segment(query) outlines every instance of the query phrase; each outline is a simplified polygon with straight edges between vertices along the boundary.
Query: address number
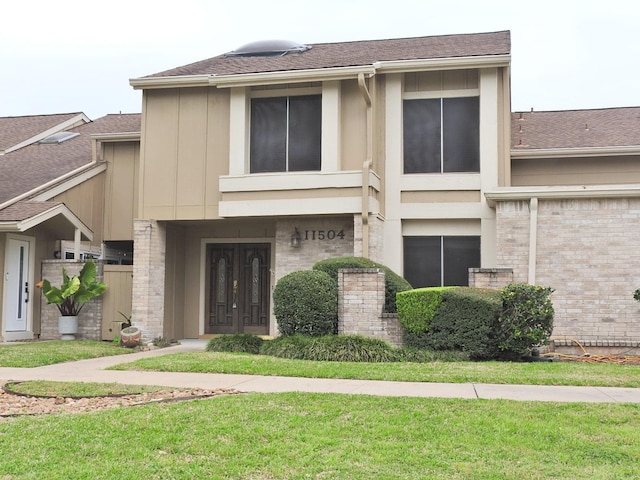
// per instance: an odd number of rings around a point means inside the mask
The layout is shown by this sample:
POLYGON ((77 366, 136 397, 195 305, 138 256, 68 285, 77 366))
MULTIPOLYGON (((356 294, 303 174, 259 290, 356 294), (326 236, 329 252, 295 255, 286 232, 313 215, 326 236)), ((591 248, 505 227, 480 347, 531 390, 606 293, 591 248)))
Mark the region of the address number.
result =
POLYGON ((337 238, 344 239, 345 235, 343 230, 338 231, 334 230, 306 230, 304 240, 334 240, 337 238))

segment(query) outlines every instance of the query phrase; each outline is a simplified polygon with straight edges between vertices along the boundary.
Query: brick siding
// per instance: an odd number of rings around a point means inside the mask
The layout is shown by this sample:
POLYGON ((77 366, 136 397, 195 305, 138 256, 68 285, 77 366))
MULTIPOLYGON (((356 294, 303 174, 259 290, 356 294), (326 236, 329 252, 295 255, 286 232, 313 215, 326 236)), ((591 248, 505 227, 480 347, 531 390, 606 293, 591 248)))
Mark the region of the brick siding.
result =
POLYGON ((340 269, 338 273, 338 310, 339 314, 338 325, 338 334, 346 334, 359 335, 384 340, 396 346, 403 346, 403 331, 395 314, 383 314, 385 298, 385 272, 378 269, 340 269))
MULTIPOLYGON (((640 250, 640 199, 593 199, 547 200, 541 199, 538 206, 536 284, 554 288, 555 292, 552 296, 555 312, 553 337, 559 339, 558 345, 563 345, 561 338, 571 338, 598 348, 619 346, 631 348, 640 341, 640 304, 633 299, 633 291, 640 286, 640 264, 637 260, 637 254, 640 250)), ((515 282, 526 282, 528 273, 529 228, 530 215, 527 201, 499 202, 497 210, 498 265, 513 268, 515 282)))

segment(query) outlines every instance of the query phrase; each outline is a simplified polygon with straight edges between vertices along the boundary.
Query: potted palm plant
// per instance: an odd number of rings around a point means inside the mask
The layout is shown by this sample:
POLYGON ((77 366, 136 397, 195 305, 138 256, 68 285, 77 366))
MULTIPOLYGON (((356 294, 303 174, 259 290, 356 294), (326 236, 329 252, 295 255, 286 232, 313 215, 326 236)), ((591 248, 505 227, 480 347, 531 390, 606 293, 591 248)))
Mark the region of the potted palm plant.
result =
POLYGON ((87 262, 77 276, 69 276, 63 267, 63 281, 61 287, 54 287, 46 278, 36 285, 41 287, 48 304, 55 304, 60 313, 58 324, 62 340, 73 340, 78 330, 78 315, 86 302, 103 294, 107 288, 106 284, 96 281, 96 265, 92 262, 87 262))

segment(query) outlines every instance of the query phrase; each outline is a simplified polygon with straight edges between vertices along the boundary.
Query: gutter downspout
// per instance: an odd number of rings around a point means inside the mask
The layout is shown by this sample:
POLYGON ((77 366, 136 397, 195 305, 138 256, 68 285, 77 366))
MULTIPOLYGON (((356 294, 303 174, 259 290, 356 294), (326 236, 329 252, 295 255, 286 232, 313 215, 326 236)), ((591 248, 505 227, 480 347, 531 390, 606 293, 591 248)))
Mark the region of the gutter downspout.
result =
POLYGON ((532 197, 530 200, 530 221, 529 244, 529 254, 528 277, 528 284, 535 285, 536 279, 537 248, 537 235, 538 213, 538 198, 532 197))
POLYGON ((362 206, 361 210, 362 224, 362 256, 369 259, 369 201, 370 179, 370 170, 372 166, 373 135, 372 128, 373 121, 372 114, 372 99, 364 78, 364 73, 358 73, 358 85, 367 106, 366 127, 366 158, 362 168, 362 206))

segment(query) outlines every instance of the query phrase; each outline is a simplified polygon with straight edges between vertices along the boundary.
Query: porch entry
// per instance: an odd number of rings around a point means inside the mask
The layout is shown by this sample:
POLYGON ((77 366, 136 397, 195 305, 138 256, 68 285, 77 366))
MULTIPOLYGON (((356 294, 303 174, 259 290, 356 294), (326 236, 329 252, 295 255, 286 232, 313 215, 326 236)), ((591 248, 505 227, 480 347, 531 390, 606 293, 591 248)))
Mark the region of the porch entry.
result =
POLYGON ((205 328, 206 334, 248 333, 266 336, 269 332, 270 292, 270 244, 210 244, 207 249, 208 274, 207 289, 207 305, 208 316, 205 328))

